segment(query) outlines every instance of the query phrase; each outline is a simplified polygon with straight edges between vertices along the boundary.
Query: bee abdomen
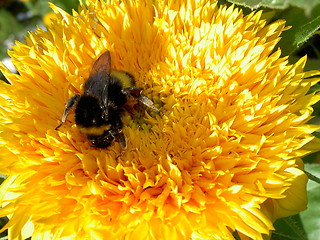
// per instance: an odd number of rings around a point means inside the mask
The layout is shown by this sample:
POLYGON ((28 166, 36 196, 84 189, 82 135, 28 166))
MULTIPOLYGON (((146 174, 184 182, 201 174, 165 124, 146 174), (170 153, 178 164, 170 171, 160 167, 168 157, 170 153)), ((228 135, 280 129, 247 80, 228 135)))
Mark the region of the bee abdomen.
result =
POLYGON ((110 124, 107 124, 99 126, 86 127, 79 125, 77 125, 78 129, 79 129, 80 133, 91 136, 96 136, 104 134, 106 130, 107 131, 110 130, 111 126, 110 124))

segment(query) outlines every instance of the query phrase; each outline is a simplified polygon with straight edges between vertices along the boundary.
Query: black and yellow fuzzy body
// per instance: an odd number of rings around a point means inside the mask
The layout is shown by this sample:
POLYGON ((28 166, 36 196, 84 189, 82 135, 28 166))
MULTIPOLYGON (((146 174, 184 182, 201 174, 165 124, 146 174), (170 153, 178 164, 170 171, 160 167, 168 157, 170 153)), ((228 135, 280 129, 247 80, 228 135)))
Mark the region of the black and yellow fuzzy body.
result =
POLYGON ((62 118, 62 123, 55 129, 58 129, 66 120, 68 113, 73 106, 75 106, 75 121, 77 126, 82 134, 85 134, 93 147, 101 148, 105 148, 111 145, 115 139, 119 140, 122 149, 126 149, 126 140, 124 135, 122 132, 123 124, 121 118, 124 110, 124 106, 127 102, 129 97, 133 97, 145 105, 157 111, 159 111, 153 104, 151 100, 145 96, 141 94, 141 90, 135 86, 135 82, 133 76, 128 73, 121 71, 111 70, 111 61, 110 52, 106 50, 96 61, 93 66, 89 77, 84 84, 84 92, 80 95, 75 95, 68 100, 62 118))

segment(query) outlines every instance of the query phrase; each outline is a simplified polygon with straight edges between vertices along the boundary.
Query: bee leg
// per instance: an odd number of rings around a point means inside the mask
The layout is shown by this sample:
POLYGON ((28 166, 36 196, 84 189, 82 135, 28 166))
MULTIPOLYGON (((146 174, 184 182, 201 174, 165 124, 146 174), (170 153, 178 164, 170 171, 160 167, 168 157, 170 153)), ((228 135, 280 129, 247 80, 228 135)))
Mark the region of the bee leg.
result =
POLYGON ((122 90, 125 94, 133 97, 146 106, 158 112, 162 113, 158 108, 154 106, 153 102, 147 97, 141 93, 143 91, 139 88, 134 86, 133 87, 127 88, 122 90))
POLYGON ((124 111, 125 110, 130 114, 133 119, 136 115, 135 112, 133 112, 131 108, 129 106, 125 105, 123 107, 124 111))
POLYGON ((67 102, 65 106, 65 108, 64 112, 62 116, 61 123, 54 129, 57 130, 65 123, 65 122, 69 112, 72 107, 77 103, 81 96, 82 95, 75 94, 77 95, 72 96, 67 102))
POLYGON ((120 131, 114 132, 110 132, 112 136, 118 139, 122 150, 119 156, 117 156, 116 160, 124 154, 126 149, 127 149, 127 145, 125 136, 121 130, 120 131))
POLYGON ((135 86, 131 87, 123 89, 122 88, 122 92, 127 95, 133 97, 137 99, 141 94, 142 89, 135 86))
POLYGON ((124 153, 127 148, 127 145, 125 136, 122 131, 118 133, 117 136, 118 139, 120 143, 121 149, 122 147, 122 151, 121 155, 124 153))
POLYGON ((154 106, 153 102, 149 98, 142 94, 140 94, 140 96, 136 99, 140 102, 146 106, 162 114, 162 113, 158 108, 154 106))

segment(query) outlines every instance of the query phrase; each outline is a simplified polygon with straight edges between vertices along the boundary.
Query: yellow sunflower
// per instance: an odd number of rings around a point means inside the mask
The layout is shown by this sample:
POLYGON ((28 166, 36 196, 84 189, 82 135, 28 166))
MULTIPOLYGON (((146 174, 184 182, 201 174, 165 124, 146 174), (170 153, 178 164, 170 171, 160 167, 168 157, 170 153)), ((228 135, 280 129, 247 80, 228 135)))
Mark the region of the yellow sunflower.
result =
POLYGON ((9 175, 0 188, 1 204, 0 216, 9 216, 10 220, 3 230, 8 229, 12 239, 31 236, 36 239, 232 239, 235 232, 243 239, 261 239, 273 231, 273 221, 278 218, 298 213, 306 208, 306 178, 300 157, 315 150, 312 133, 320 127, 305 124, 311 117, 312 105, 319 100, 319 95, 307 94, 310 87, 320 79, 311 77, 320 72, 303 72, 306 57, 291 66, 275 47, 285 26, 285 21, 278 21, 268 25, 259 12, 245 15, 235 7, 218 6, 216 1, 183 0, 156 1, 114 0, 106 1, 89 0, 70 15, 55 6, 51 6, 56 16, 47 29, 30 32, 25 43, 17 42, 10 54, 19 74, 12 73, 1 64, 1 69, 12 85, 1 83, 0 104, 0 173, 9 175), (121 148, 118 141, 105 149, 92 148, 86 138, 77 129, 72 111, 63 127, 56 131, 66 102, 72 95, 82 93, 84 83, 96 58, 108 49, 111 53, 112 68, 128 72, 135 77, 137 84, 164 114, 148 111, 144 114, 127 114, 122 117, 127 144, 126 152, 118 158, 121 148))

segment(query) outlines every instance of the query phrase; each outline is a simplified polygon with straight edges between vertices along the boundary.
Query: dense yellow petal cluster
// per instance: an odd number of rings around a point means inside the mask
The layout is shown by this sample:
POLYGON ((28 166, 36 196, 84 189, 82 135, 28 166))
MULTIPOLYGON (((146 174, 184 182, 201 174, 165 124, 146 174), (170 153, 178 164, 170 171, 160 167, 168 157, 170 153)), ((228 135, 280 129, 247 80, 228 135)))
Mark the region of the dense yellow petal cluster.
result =
POLYGON ((9 230, 13 239, 32 233, 33 239, 138 239, 232 239, 235 231, 244 239, 261 239, 273 229, 273 221, 277 218, 297 213, 306 207, 305 187, 307 179, 301 169, 299 157, 311 151, 302 148, 313 139, 311 133, 320 127, 305 124, 311 118, 312 106, 320 96, 306 93, 319 79, 310 77, 320 72, 303 72, 306 57, 291 66, 275 47, 286 23, 279 21, 267 25, 260 12, 245 15, 235 7, 218 6, 216 2, 192 0, 168 1, 105 1, 88 0, 86 4, 80 3, 79 11, 70 15, 52 5, 56 15, 47 29, 31 32, 24 43, 17 42, 10 54, 19 74, 12 73, 1 64, 1 69, 12 85, 1 83, 0 103, 1 173, 9 175, 0 188, 2 207, 0 216, 10 215, 9 230), (137 84, 164 114, 150 112, 143 116, 126 114, 123 119, 128 146, 126 152, 117 160, 121 149, 118 142, 106 149, 93 149, 84 136, 78 132, 72 112, 65 125, 55 132, 67 99, 76 93, 80 93, 94 61, 107 49, 111 52, 112 68, 129 72, 135 77, 137 84))

